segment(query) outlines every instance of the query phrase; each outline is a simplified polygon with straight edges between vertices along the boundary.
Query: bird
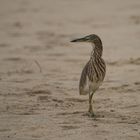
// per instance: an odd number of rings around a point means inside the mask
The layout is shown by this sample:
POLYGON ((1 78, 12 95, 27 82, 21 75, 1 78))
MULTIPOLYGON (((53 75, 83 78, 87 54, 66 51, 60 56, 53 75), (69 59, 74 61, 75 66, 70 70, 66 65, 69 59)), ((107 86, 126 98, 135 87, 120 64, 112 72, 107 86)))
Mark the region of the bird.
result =
POLYGON ((79 94, 81 95, 85 95, 89 94, 89 105, 88 114, 91 116, 95 116, 94 112, 93 111, 92 102, 93 102, 92 98, 94 94, 99 88, 103 82, 104 79, 106 74, 106 66, 105 62, 102 57, 103 51, 103 45, 101 40, 99 36, 95 34, 90 34, 92 35, 88 35, 82 38, 78 38, 71 41, 72 42, 86 42, 91 43, 93 49, 92 49, 89 61, 87 62, 82 71, 81 76, 79 83, 79 94))

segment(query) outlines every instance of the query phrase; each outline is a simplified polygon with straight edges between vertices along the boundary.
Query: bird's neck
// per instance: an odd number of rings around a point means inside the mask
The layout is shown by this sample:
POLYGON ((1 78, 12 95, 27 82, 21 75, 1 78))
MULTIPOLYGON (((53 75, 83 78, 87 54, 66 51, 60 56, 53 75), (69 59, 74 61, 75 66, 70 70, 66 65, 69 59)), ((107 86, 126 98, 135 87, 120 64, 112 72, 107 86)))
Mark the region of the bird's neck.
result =
POLYGON ((96 59, 103 57, 102 56, 103 49, 102 42, 96 42, 92 43, 92 45, 93 49, 91 53, 91 58, 96 59))

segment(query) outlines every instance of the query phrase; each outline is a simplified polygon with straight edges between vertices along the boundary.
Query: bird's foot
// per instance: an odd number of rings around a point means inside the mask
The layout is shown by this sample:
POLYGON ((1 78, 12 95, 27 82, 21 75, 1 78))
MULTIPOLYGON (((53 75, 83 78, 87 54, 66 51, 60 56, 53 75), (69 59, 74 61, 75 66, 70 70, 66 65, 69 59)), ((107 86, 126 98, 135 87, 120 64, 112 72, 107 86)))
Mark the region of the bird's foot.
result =
POLYGON ((91 117, 95 117, 95 114, 92 112, 88 112, 88 116, 91 117))
POLYGON ((92 118, 96 116, 95 115, 93 112, 89 112, 89 110, 85 115, 84 113, 85 116, 92 117, 92 118))
POLYGON ((88 116, 93 117, 95 117, 95 115, 93 111, 92 106, 90 106, 88 112, 88 116))

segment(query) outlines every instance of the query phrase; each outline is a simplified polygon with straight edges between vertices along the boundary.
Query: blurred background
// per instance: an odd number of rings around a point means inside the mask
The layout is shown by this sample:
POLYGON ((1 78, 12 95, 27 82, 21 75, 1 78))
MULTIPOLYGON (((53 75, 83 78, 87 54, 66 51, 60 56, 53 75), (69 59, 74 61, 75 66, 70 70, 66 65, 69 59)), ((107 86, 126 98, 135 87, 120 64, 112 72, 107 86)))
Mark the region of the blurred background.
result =
POLYGON ((0 140, 42 140, 46 139, 57 140, 82 140, 86 139, 107 140, 125 140, 138 140, 140 135, 140 85, 140 0, 61 0, 0 0, 0 140), (95 120, 83 115, 87 110, 88 106, 88 97, 78 96, 78 83, 82 69, 90 57, 90 52, 92 48, 90 44, 71 44, 70 40, 90 34, 96 34, 100 36, 104 47, 103 57, 107 65, 107 72, 105 80, 102 86, 95 96, 95 112, 100 116, 95 120))

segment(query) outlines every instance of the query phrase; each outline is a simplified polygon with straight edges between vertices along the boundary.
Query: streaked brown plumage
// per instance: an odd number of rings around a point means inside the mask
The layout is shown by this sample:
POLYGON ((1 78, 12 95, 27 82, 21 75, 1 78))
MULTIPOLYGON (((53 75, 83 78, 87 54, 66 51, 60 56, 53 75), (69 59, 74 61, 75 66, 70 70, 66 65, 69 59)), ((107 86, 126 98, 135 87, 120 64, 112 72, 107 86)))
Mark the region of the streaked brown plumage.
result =
POLYGON ((90 115, 95 115, 93 114, 92 103, 92 99, 93 95, 95 92, 99 87, 102 83, 104 79, 106 71, 106 66, 104 60, 103 61, 102 56, 103 48, 101 39, 96 35, 94 34, 87 36, 86 37, 73 40, 70 42, 90 42, 92 44, 93 48, 90 59, 85 66, 82 71, 80 80, 79 85, 79 91, 80 95, 84 95, 89 94, 89 111, 90 115))

